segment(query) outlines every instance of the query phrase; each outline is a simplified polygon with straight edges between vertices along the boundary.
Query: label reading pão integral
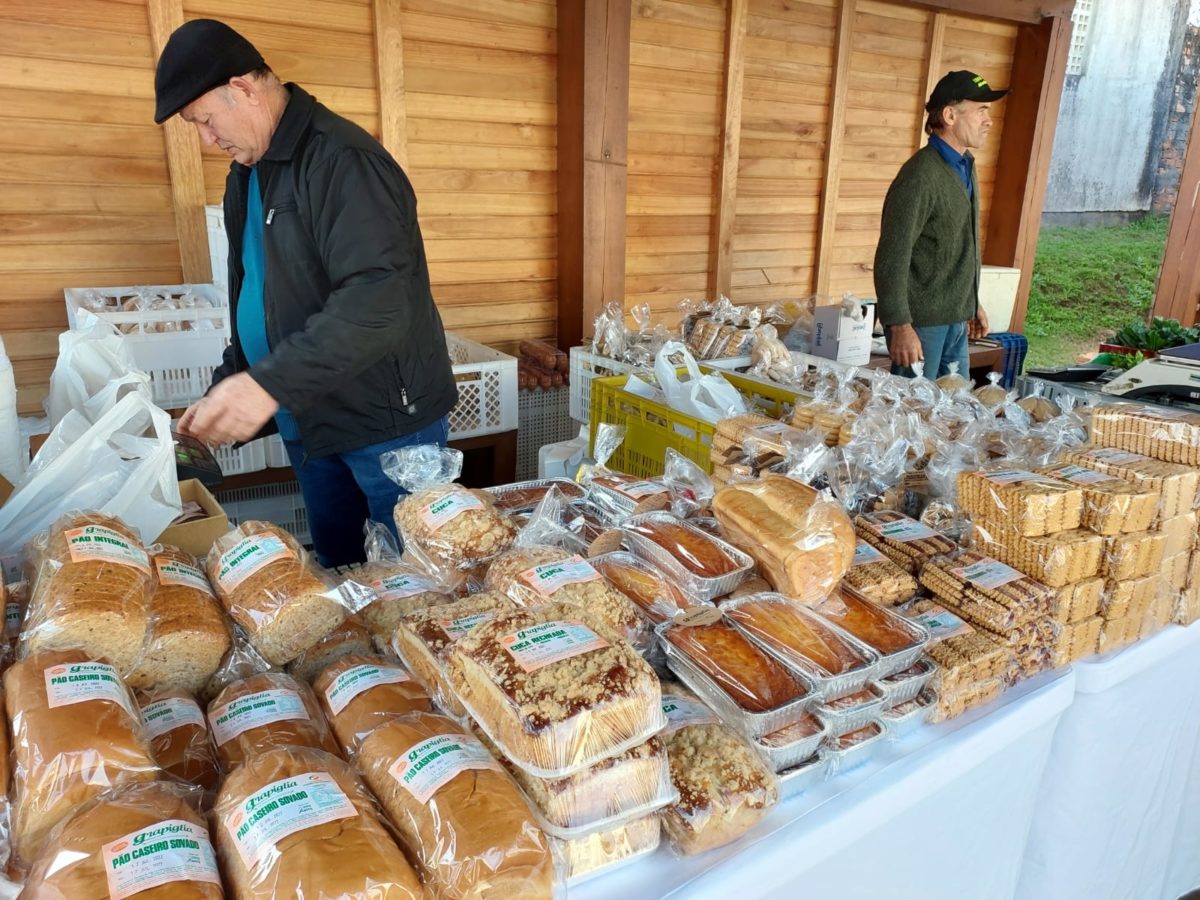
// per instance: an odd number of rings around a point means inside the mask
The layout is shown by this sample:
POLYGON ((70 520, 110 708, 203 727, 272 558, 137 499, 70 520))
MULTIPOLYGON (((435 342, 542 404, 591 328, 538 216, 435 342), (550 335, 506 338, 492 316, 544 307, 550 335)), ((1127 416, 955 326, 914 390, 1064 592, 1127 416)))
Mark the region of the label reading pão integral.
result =
POLYGON ((951 570, 953 574, 977 586, 988 589, 993 589, 1025 577, 1022 573, 994 559, 985 558, 977 562, 967 566, 955 568, 951 570))
POLYGON ((142 719, 151 739, 167 733, 185 725, 193 725, 204 728, 205 724, 204 717, 197 703, 189 698, 171 697, 152 702, 142 707, 142 719))
POLYGON ((418 514, 421 520, 430 531, 436 532, 463 513, 470 510, 483 509, 483 502, 472 494, 464 491, 455 491, 439 498, 421 508, 418 514))
POLYGON ((279 841, 296 832, 335 821, 359 816, 357 809, 328 772, 314 772, 274 782, 248 797, 224 824, 234 842, 245 866, 251 869, 276 852, 275 847, 279 841))
POLYGON ((937 534, 934 530, 920 522, 907 518, 890 522, 868 522, 870 528, 881 536, 897 542, 904 543, 932 538, 937 534))
POLYGON ((718 718, 708 707, 698 700, 688 697, 673 695, 667 695, 662 698, 662 708, 668 723, 664 733, 669 734, 688 726, 697 725, 715 724, 719 722, 718 718))
POLYGON ((247 730, 280 721, 291 720, 305 720, 310 717, 299 694, 293 691, 284 689, 269 689, 237 698, 208 713, 209 722, 217 745, 223 745, 247 730))
POLYGON ((139 893, 174 882, 203 882, 217 885, 221 882, 208 832, 204 827, 182 820, 175 819, 163 821, 129 834, 101 847, 110 900, 121 900, 139 893))
POLYGON ((911 617, 913 621, 925 627, 931 635, 930 642, 935 643, 960 635, 973 632, 975 628, 955 614, 940 606, 934 606, 927 610, 911 617))
POLYGON ((217 581, 223 591, 230 592, 248 578, 266 566, 281 559, 294 559, 296 554, 278 537, 265 532, 244 538, 221 555, 218 562, 217 581))
POLYGON ((853 561, 852 566, 855 567, 881 561, 886 558, 883 554, 870 544, 860 540, 857 544, 853 561))
POLYGON ((352 667, 339 674, 325 691, 326 699, 333 715, 339 715, 353 699, 370 688, 381 685, 399 683, 410 680, 408 674, 403 670, 396 667, 361 664, 352 667))
POLYGON ((416 574, 404 573, 384 577, 370 582, 370 586, 378 595, 380 599, 401 599, 436 590, 432 580, 416 574))
POLYGON ((608 642, 594 633, 591 629, 580 623, 561 621, 551 621, 502 636, 499 641, 525 672, 532 672, 556 662, 609 646, 608 642))
POLYGON ((439 625, 452 642, 456 642, 468 633, 471 629, 480 624, 492 620, 496 615, 496 611, 485 611, 449 620, 440 620, 439 625))
POLYGON ((469 770, 500 770, 499 764, 476 738, 463 734, 437 735, 418 744, 407 753, 395 761, 389 769, 389 774, 420 803, 425 804, 444 785, 461 772, 469 770))
POLYGON ((100 562, 113 563, 133 567, 149 575, 149 557, 145 550, 136 545, 127 538, 114 530, 100 525, 88 525, 63 532, 72 562, 100 562))
POLYGON ((1078 465, 1068 465, 1054 471, 1055 476, 1075 484, 1086 485, 1115 480, 1110 476, 1078 465))
POLYGON ((542 597, 549 598, 562 588, 574 584, 582 584, 602 579, 600 574, 588 563, 576 555, 565 560, 536 566, 519 574, 518 579, 526 584, 542 597))
POLYGON ((49 667, 44 670, 48 708, 53 708, 98 700, 116 703, 133 716, 129 695, 114 666, 102 663, 89 662, 61 664, 49 667))
POLYGON ((166 585, 189 587, 203 592, 211 596, 212 589, 206 576, 197 568, 188 564, 160 557, 156 557, 154 561, 160 583, 166 585))

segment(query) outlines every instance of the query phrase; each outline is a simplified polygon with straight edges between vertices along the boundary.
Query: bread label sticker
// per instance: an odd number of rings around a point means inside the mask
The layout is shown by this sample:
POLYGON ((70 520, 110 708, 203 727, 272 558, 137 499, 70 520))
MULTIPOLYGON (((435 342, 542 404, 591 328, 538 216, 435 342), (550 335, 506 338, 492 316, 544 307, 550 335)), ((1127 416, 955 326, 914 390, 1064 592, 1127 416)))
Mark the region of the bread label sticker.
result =
POLYGON ((246 868, 253 869, 263 860, 275 857, 277 843, 290 835, 303 830, 343 819, 359 817, 359 812, 331 775, 325 772, 313 772, 273 782, 246 798, 226 821, 225 826, 236 846, 246 868))
POLYGON ((339 715, 353 699, 370 688, 386 684, 395 684, 410 680, 408 673, 398 667, 367 664, 360 664, 352 667, 339 674, 325 691, 325 696, 331 711, 335 715, 339 715))
POLYGON ((196 702, 190 698, 178 697, 170 697, 152 702, 142 707, 142 719, 150 739, 155 738, 186 725, 193 725, 207 730, 204 716, 196 702))
POLYGON ((663 733, 665 735, 673 733, 685 727, 696 725, 718 724, 720 720, 707 706, 698 700, 689 697, 674 695, 667 695, 662 698, 662 709, 667 718, 667 725, 663 733))
POLYGON ((869 522, 869 527, 882 537, 898 542, 903 543, 929 539, 938 536, 935 531, 922 523, 910 518, 903 518, 895 521, 885 522, 869 522))
POLYGON ((530 673, 554 663, 609 646, 607 642, 584 624, 565 621, 550 621, 499 637, 499 642, 525 672, 530 673))
POLYGON ((994 589, 1014 581, 1026 578, 1022 573, 994 559, 985 558, 967 566, 951 569, 952 574, 980 587, 987 589, 994 589))
POLYGON ((583 584, 600 580, 601 575, 577 554, 568 559, 533 567, 519 574, 518 579, 524 582, 543 598, 549 598, 564 587, 575 584, 583 584))
POLYGON ((439 789, 461 772, 469 770, 500 770, 500 766, 487 749, 476 739, 466 734, 443 734, 421 741, 389 767, 389 774, 421 804, 426 804, 439 789))
POLYGON ((99 561, 129 566, 138 569, 146 574, 150 573, 149 557, 145 550, 114 530, 101 525, 89 525, 65 531, 64 533, 72 563, 99 561))
POLYGON ((370 581, 370 586, 378 595, 382 599, 402 599, 437 590, 435 584, 429 579, 419 575, 408 573, 383 577, 370 581))
POLYGON ((269 564, 281 559, 295 558, 295 554, 279 537, 266 533, 260 533, 245 538, 221 555, 218 561, 217 582, 223 591, 230 592, 248 578, 269 564))
POLYGON ((162 821, 103 845, 101 849, 110 900, 119 900, 174 882, 201 882, 220 885, 221 881, 208 831, 203 826, 179 819, 162 821))
POLYGON ((794 429, 784 421, 769 425, 755 426, 748 429, 745 435, 745 440, 752 439, 757 436, 777 436, 794 429))
POLYGON ((452 642, 456 642, 464 636, 477 625, 491 620, 496 616, 496 611, 485 611, 478 613, 450 620, 440 620, 439 625, 452 642))
POLYGON ((295 720, 306 720, 310 717, 299 694, 294 691, 283 689, 269 689, 237 698, 208 713, 209 722, 217 745, 223 745, 248 730, 280 721, 295 720))
POLYGON ((1054 483, 1043 476, 1024 470, 1003 470, 984 473, 986 480, 1002 485, 1017 484, 1025 482, 1033 482, 1054 483))
POLYGON ((943 607, 935 605, 929 609, 911 617, 914 622, 924 627, 929 631, 931 644, 957 636, 972 633, 975 629, 961 618, 943 607))
POLYGON ((154 558, 160 584, 187 587, 202 591, 210 596, 214 594, 206 576, 196 567, 173 560, 161 558, 154 558))
POLYGON ((15 637, 20 633, 22 621, 22 615, 23 611, 20 603, 16 601, 11 600, 6 603, 5 610, 5 632, 7 637, 11 638, 15 637))
POLYGON ((1115 480, 1110 476, 1078 465, 1067 465, 1055 471, 1055 476, 1076 484, 1085 485, 1115 480))
POLYGON ((875 563, 885 560, 885 556, 872 545, 863 541, 859 541, 856 546, 852 567, 875 563))
POLYGON ((53 708, 98 700, 116 703, 136 718, 128 693, 115 668, 107 664, 94 662, 53 665, 44 670, 48 707, 53 708))
POLYGON ((439 498, 423 507, 419 512, 419 517, 428 529, 434 532, 438 531, 454 519, 466 511, 482 509, 484 504, 478 497, 464 491, 454 491, 439 498))
POLYGON ((1124 465, 1140 463, 1147 461, 1148 457, 1135 453, 1112 448, 1100 448, 1089 451, 1089 457, 1095 460, 1115 465, 1124 465))
POLYGON ((661 483, 645 480, 626 483, 620 483, 614 487, 617 491, 634 500, 640 500, 646 497, 668 492, 667 487, 661 483))

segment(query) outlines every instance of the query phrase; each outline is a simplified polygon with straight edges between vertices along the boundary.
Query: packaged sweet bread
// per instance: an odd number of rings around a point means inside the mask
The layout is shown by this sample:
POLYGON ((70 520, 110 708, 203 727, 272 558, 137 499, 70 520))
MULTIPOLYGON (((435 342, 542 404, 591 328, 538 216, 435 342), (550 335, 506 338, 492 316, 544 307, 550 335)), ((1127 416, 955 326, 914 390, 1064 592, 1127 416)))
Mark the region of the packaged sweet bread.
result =
POLYGON ((813 609, 820 615, 884 657, 891 658, 893 671, 904 669, 921 654, 919 648, 925 643, 927 636, 903 617, 869 602, 846 589, 840 589, 813 609), (901 664, 897 661, 910 656, 910 660, 901 664))
POLYGON ((866 541, 858 539, 853 563, 843 579, 844 583, 869 600, 882 606, 893 606, 908 601, 916 594, 918 587, 916 580, 908 571, 866 541))
POLYGON ((549 778, 566 777, 646 740, 663 726, 658 678, 636 649, 594 616, 572 604, 551 603, 539 607, 506 612, 476 626, 445 651, 450 684, 464 707, 509 759, 532 774, 549 778))
POLYGON ((1115 448, 1086 446, 1062 452, 1058 462, 1070 463, 1131 482, 1141 490, 1157 491, 1160 496, 1158 518, 1165 519, 1186 514, 1194 509, 1200 499, 1200 469, 1155 459, 1139 453, 1115 448))
POLYGON ((661 817, 655 813, 628 822, 611 829, 567 840, 549 838, 554 857, 564 871, 567 882, 598 874, 604 870, 628 863, 657 849, 661 840, 661 817))
POLYGON ((207 573, 219 599, 232 619, 244 629, 254 649, 273 665, 285 664, 319 641, 343 621, 347 612, 338 592, 323 580, 305 550, 284 530, 265 522, 247 520, 216 540, 207 559, 207 573))
POLYGON ((737 577, 748 568, 748 562, 721 540, 667 513, 646 515, 622 526, 623 532, 637 536, 643 547, 648 544, 655 548, 653 562, 679 571, 683 578, 700 583, 737 577))
POLYGON ((995 465, 978 471, 962 471, 956 480, 959 507, 974 519, 1006 522, 1010 528, 1027 537, 1036 537, 1079 528, 1083 512, 1083 494, 1079 486, 1026 470, 995 465))
POLYGON ((150 752, 134 700, 114 666, 75 649, 36 652, 15 663, 4 675, 5 703, 11 727, 12 792, 12 850, 18 866, 28 865, 39 854, 51 829, 80 805, 114 786, 160 779, 161 773, 150 752))
POLYGON ((914 576, 918 575, 922 566, 932 558, 955 552, 959 546, 951 539, 920 522, 898 512, 885 510, 859 515, 855 520, 855 530, 858 537, 875 548, 914 576))
POLYGON ((971 539, 974 547, 983 554, 1007 564, 1047 586, 1057 588, 1096 576, 1100 571, 1105 554, 1105 537, 1088 530, 1076 529, 1038 537, 1026 537, 1006 523, 980 519, 972 522, 971 539))
POLYGON ((38 537, 31 546, 32 586, 21 644, 22 653, 38 653, 45 650, 81 649, 94 658, 106 658, 124 677, 132 672, 142 655, 146 641, 153 581, 150 559, 137 534, 118 519, 101 513, 83 512, 61 516, 46 533, 38 537))
POLYGON ((1077 485, 1082 490, 1084 501, 1082 527, 1102 535, 1112 535, 1124 532, 1136 532, 1148 529, 1156 518, 1161 498, 1158 491, 1084 466, 1069 462, 1062 462, 1035 469, 1038 473, 1077 485))
POLYGON ((1165 547, 1165 536, 1160 532, 1147 531, 1145 532, 1116 535, 1105 539, 1102 573, 1107 580, 1127 580, 1145 577, 1160 571, 1165 547))
POLYGON ((342 622, 316 643, 287 664, 286 672, 299 680, 308 683, 338 659, 351 654, 363 655, 373 653, 372 635, 356 615, 348 615, 342 622))
POLYGON ((331 754, 309 748, 281 747, 254 754, 223 781, 213 815, 215 843, 224 876, 233 896, 247 900, 319 897, 357 897, 384 900, 422 900, 427 896, 415 872, 377 816, 374 801, 347 764, 331 754))
POLYGON ((466 714, 447 679, 444 651, 477 625, 490 620, 500 613, 515 609, 516 605, 507 595, 485 592, 453 602, 428 608, 405 616, 394 630, 391 647, 415 679, 443 710, 460 717, 466 714))
POLYGON ((811 602, 829 594, 850 568, 855 556, 856 540, 850 520, 837 502, 802 483, 770 472, 758 481, 726 486, 713 499, 714 512, 730 541, 754 557, 767 579, 778 592, 803 602, 811 602))
POLYGON ((779 799, 779 782, 769 765, 740 735, 718 721, 695 697, 677 688, 667 688, 662 696, 669 723, 663 737, 666 743, 672 781, 680 796, 679 801, 662 813, 662 825, 672 845, 683 855, 699 854, 735 841, 756 824, 779 799))
POLYGON ((588 487, 590 501, 613 516, 622 518, 669 508, 671 499, 668 485, 661 479, 646 479, 607 469, 601 465, 587 469, 582 474, 582 482, 588 487))
POLYGON ((358 762, 366 780, 417 865, 432 898, 549 900, 553 892, 554 866, 546 837, 537 825, 528 803, 506 772, 481 743, 451 719, 425 712, 392 720, 374 730, 362 744, 358 762))
POLYGON ((940 558, 927 564, 921 572, 920 582, 935 595, 962 612, 969 621, 998 633, 1002 633, 1028 622, 1050 616, 1056 595, 1053 589, 1007 565, 973 550, 963 550, 954 556, 940 558))
POLYGON ((433 708, 427 692, 400 666, 380 656, 349 654, 334 662, 313 680, 313 689, 338 742, 348 760, 356 751, 364 738, 378 726, 392 719, 413 712, 428 712, 433 708))
POLYGON ((1138 453, 1164 461, 1200 468, 1200 414, 1186 410, 1163 407, 1127 404, 1100 405, 1092 411, 1091 433, 1094 444, 1138 453))
POLYGON ((149 602, 149 630, 146 649, 126 681, 132 689, 169 688, 195 693, 204 685, 217 669, 232 643, 228 620, 200 564, 191 554, 172 546, 156 545, 149 551, 155 584, 149 602))
POLYGON ((339 750, 331 735, 320 707, 310 687, 283 673, 267 672, 230 683, 208 705, 207 718, 223 772, 229 773, 255 755, 280 746, 313 748, 336 754, 339 750))
POLYGON ((625 551, 615 551, 590 558, 589 563, 599 572, 619 591, 636 605, 640 614, 654 624, 659 624, 688 610, 710 605, 704 601, 694 597, 651 564, 625 551))
POLYGON ((126 785, 107 790, 75 811, 55 829, 31 869, 22 896, 36 900, 104 900, 134 896, 147 900, 220 900, 225 896, 206 821, 197 811, 201 793, 197 788, 162 781, 126 785))
POLYGON ((213 748, 206 718, 198 703, 188 692, 175 688, 165 688, 139 694, 138 699, 141 715, 153 759, 164 771, 184 782, 196 785, 208 791, 215 791, 220 778, 220 771, 213 748))

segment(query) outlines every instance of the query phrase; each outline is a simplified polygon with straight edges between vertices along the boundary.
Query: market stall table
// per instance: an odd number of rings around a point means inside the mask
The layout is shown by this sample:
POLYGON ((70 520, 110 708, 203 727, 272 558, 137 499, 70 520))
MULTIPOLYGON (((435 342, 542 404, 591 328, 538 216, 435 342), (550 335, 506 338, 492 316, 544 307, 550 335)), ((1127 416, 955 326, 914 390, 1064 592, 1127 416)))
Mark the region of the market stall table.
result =
POLYGON ((984 900, 1013 898, 1041 776, 1058 722, 1074 696, 1074 674, 1070 671, 1047 674, 1017 686, 992 703, 947 723, 922 727, 903 740, 885 746, 867 764, 781 802, 751 833, 732 845, 699 857, 676 858, 664 847, 651 856, 583 883, 571 889, 572 900, 649 900, 671 896, 725 900, 731 898, 919 896, 926 900, 984 900))

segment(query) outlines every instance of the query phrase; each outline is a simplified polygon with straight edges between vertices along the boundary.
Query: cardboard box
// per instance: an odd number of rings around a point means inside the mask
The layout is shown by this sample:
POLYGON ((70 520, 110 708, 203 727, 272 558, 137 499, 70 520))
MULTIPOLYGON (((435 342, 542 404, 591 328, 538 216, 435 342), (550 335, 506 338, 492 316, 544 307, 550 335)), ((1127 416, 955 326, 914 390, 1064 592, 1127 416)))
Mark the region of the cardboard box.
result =
POLYGON ((841 305, 817 307, 814 311, 811 354, 850 365, 866 365, 870 360, 872 336, 874 328, 874 304, 863 304, 863 319, 856 320, 844 314, 841 305))
POLYGON ((204 518, 193 520, 182 524, 170 526, 157 538, 157 542, 176 546, 198 557, 204 557, 208 553, 216 539, 230 529, 228 516, 209 490, 196 479, 189 479, 179 483, 181 499, 184 503, 191 501, 197 502, 207 514, 204 518))

